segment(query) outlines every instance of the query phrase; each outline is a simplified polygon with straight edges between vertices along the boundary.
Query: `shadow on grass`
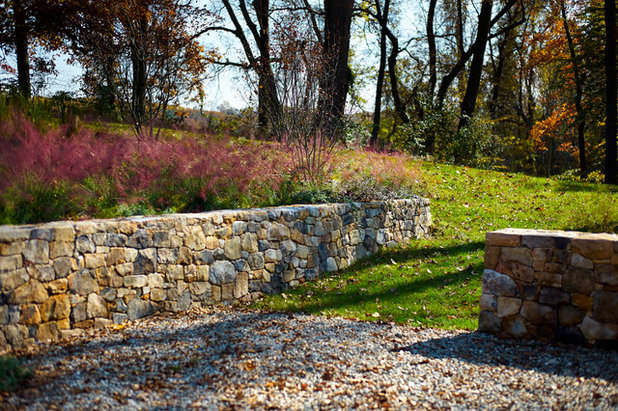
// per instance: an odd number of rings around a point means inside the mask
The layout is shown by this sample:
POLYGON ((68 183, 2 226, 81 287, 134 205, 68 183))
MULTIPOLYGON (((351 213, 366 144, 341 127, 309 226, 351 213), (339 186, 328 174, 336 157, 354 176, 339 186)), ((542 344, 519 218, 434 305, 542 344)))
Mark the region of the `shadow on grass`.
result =
POLYGON ((494 367, 513 367, 523 370, 530 370, 573 377, 598 378, 613 383, 618 382, 618 350, 605 348, 593 348, 571 345, 555 344, 537 341, 504 339, 487 334, 476 332, 470 332, 451 337, 441 338, 415 343, 407 347, 397 347, 392 351, 404 351, 436 359, 454 359, 478 365, 484 365, 494 367))
POLYGON ((618 186, 614 185, 604 185, 593 183, 578 182, 566 181, 557 181, 556 189, 560 191, 577 192, 603 192, 609 194, 614 194, 618 193, 618 186))
MULTIPOLYGON (((430 276, 426 274, 419 276, 412 274, 410 280, 402 284, 397 284, 393 291, 393 284, 388 285, 376 292, 363 292, 356 286, 348 286, 343 289, 335 289, 321 295, 320 301, 311 302, 306 300, 298 310, 315 313, 327 309, 339 309, 356 305, 361 301, 374 301, 378 299, 383 302, 394 302, 405 298, 409 295, 418 293, 428 289, 437 289, 462 283, 471 277, 473 272, 477 275, 481 275, 484 263, 480 262, 461 271, 449 272, 442 274, 430 276)), ((411 260, 418 260, 449 255, 457 255, 476 251, 485 246, 482 241, 449 247, 423 247, 412 250, 408 248, 386 250, 375 256, 355 264, 344 271, 343 275, 353 273, 359 269, 379 265, 386 262, 405 263, 411 260)))

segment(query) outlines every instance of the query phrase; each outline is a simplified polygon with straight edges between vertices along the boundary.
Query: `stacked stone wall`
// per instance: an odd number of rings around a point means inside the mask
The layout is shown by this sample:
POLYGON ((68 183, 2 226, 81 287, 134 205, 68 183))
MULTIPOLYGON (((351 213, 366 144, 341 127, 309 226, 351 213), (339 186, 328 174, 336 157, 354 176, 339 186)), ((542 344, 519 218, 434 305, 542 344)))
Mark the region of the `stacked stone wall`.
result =
POLYGON ((418 198, 383 202, 292 206, 266 209, 214 211, 205 213, 76 222, 56 222, 33 226, 0 226, 0 347, 16 347, 36 341, 53 340, 82 333, 86 330, 147 316, 158 311, 184 311, 192 306, 253 300, 265 293, 273 293, 315 278, 324 272, 343 268, 385 246, 397 245, 409 239, 427 236, 431 220, 428 200, 418 198))
POLYGON ((532 338, 578 342, 614 341, 618 339, 618 236, 607 234, 592 234, 573 232, 507 229, 486 233, 485 263, 480 304, 479 330, 492 332, 515 338, 532 338))

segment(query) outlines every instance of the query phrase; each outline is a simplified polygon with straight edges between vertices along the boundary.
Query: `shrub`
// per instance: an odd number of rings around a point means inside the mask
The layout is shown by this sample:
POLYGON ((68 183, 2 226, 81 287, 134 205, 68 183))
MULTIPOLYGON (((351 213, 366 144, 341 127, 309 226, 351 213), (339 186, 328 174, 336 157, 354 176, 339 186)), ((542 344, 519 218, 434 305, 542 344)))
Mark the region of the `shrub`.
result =
POLYGON ((18 359, 8 356, 0 356, 0 392, 10 392, 15 390, 21 382, 22 382, 33 377, 33 372, 28 368, 24 367, 18 359))

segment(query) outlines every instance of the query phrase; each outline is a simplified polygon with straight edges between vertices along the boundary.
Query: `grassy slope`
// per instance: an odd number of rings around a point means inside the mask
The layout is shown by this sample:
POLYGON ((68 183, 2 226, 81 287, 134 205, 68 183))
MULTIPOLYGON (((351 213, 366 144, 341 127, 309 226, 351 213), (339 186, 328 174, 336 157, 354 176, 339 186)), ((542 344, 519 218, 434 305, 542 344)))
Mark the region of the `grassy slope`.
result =
POLYGON ((412 242, 407 245, 384 251, 345 270, 302 285, 281 295, 269 296, 256 303, 257 307, 275 310, 287 310, 371 320, 390 320, 400 323, 447 328, 476 329, 483 263, 485 232, 508 227, 546 229, 594 229, 586 217, 588 210, 594 209, 597 221, 610 208, 609 219, 618 215, 617 196, 605 187, 594 184, 572 183, 548 179, 429 163, 416 164, 421 168, 427 184, 425 195, 432 199, 431 207, 436 231, 432 239, 412 242))

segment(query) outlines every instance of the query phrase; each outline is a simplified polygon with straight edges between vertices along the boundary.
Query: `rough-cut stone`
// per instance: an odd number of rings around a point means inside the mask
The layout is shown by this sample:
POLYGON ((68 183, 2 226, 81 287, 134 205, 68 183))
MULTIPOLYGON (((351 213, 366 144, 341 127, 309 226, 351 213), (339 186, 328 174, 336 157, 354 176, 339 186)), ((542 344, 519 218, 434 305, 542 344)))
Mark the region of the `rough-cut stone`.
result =
POLYGON ((94 293, 88 295, 87 308, 87 314, 89 318, 97 318, 101 317, 103 318, 107 318, 108 314, 107 304, 105 300, 100 296, 94 293))
POLYGON ((497 231, 491 232, 486 233, 486 237, 485 242, 493 246, 508 247, 515 247, 521 245, 521 235, 512 233, 506 230, 497 231))
POLYGON ((495 271, 486 269, 483 273, 482 286, 482 292, 490 294, 514 297, 518 295, 519 292, 516 283, 508 276, 495 271))
POLYGON ((65 257, 60 257, 53 262, 53 268, 57 277, 61 278, 65 277, 78 268, 76 262, 73 258, 65 257))
POLYGON ((549 305, 553 305, 566 304, 571 302, 570 294, 558 288, 548 287, 541 287, 540 292, 539 299, 539 303, 549 305))
POLYGON ((618 324, 605 324, 597 321, 587 316, 586 316, 582 322, 580 329, 584 336, 587 340, 592 342, 602 340, 614 340, 618 338, 618 324))
POLYGON ((288 238, 290 234, 289 228, 287 226, 277 223, 273 223, 268 227, 267 232, 267 239, 270 241, 276 241, 288 238))
POLYGON ((211 266, 210 273, 210 282, 216 285, 220 285, 233 282, 236 276, 236 270, 233 264, 228 261, 217 261, 211 266))
POLYGON ((59 336, 59 332, 57 324, 53 322, 43 324, 39 325, 36 332, 36 339, 39 341, 50 341, 57 340, 59 336))
POLYGON ((238 274, 234 283, 234 298, 240 298, 249 293, 248 286, 249 276, 247 272, 242 272, 238 274))
POLYGON ((521 315, 528 320, 534 323, 547 324, 552 324, 556 322, 556 312, 554 308, 550 306, 546 305, 539 304, 531 301, 524 301, 522 305, 521 311, 521 315))
POLYGON ((88 270, 83 269, 78 272, 72 274, 68 277, 68 281, 69 289, 74 293, 81 295, 87 295, 91 293, 95 293, 99 291, 99 286, 96 280, 92 276, 88 270))
POLYGON ((257 235, 254 233, 247 233, 243 235, 241 242, 242 250, 247 252, 252 253, 259 251, 258 248, 257 235))
POLYGON ((509 335, 516 338, 521 338, 525 336, 528 332, 525 321, 521 316, 517 316, 510 318, 506 318, 502 320, 502 330, 509 335))
POLYGON ((618 292, 596 291, 592 294, 593 300, 593 318, 598 321, 603 322, 618 324, 618 292))
POLYGON ((610 259, 613 253, 613 244, 610 240, 617 238, 613 236, 607 238, 606 236, 599 234, 593 234, 577 237, 572 239, 571 244, 574 252, 590 259, 610 259))
POLYGON ((586 258, 579 254, 575 253, 574 252, 571 258, 571 265, 576 268, 579 268, 588 270, 592 270, 594 267, 593 261, 587 258, 586 258))
POLYGON ((531 249, 542 248, 548 248, 561 250, 567 248, 570 241, 570 236, 558 233, 550 233, 544 232, 536 233, 530 233, 522 235, 522 245, 531 249))
POLYGON ((5 272, 17 270, 23 266, 22 255, 12 255, 10 256, 0 256, 0 272, 5 272))
POLYGON ((154 314, 158 310, 158 306, 150 301, 143 300, 138 297, 133 297, 128 303, 127 318, 130 320, 134 320, 148 316, 154 314))
POLYGON ((94 243, 88 236, 84 235, 79 235, 76 239, 75 247, 78 252, 83 253, 94 253, 96 249, 96 245, 94 243))
POLYGON ((131 275, 133 276, 128 276, 124 277, 124 285, 125 287, 134 288, 138 288, 145 287, 148 283, 148 276, 144 275, 131 275))
POLYGON ((210 283, 201 281, 197 281, 199 282, 193 282, 189 284, 189 290, 191 294, 196 296, 200 296, 204 294, 210 294, 211 292, 212 287, 210 283))
POLYGON ((18 287, 9 298, 9 302, 12 304, 18 304, 41 303, 45 302, 48 298, 48 294, 45 288, 39 281, 35 280, 31 280, 18 287))
POLYGON ((329 257, 326 262, 326 270, 330 272, 335 271, 338 269, 337 263, 335 259, 331 257, 329 257))
POLYGON ((156 249, 152 248, 139 250, 134 262, 133 263, 133 273, 137 275, 141 275, 148 274, 152 273, 156 271, 156 264, 157 256, 156 249))
POLYGON ((559 324, 562 326, 569 326, 581 324, 582 321, 586 315, 586 311, 582 309, 572 305, 563 305, 559 307, 558 316, 559 324))
POLYGON ((497 301, 497 315, 499 318, 506 317, 514 315, 518 313, 522 305, 522 300, 518 298, 498 296, 497 301))
POLYGON ((500 254, 500 247, 494 246, 486 246, 485 251, 484 257, 485 267, 487 269, 495 270, 497 265, 500 254))
POLYGON ((569 268, 563 277, 562 286, 563 289, 568 292, 589 295, 594 289, 594 276, 592 271, 588 270, 573 268, 569 268))
POLYGON ((532 252, 529 248, 521 247, 502 247, 500 254, 500 260, 504 261, 513 262, 518 262, 528 266, 532 266, 532 252))
POLYGON ((238 237, 234 237, 225 241, 224 250, 224 254, 227 259, 234 260, 241 258, 241 239, 238 237))
POLYGON ((54 295, 49 298, 45 302, 42 306, 41 311, 43 321, 47 322, 53 320, 60 320, 68 318, 70 314, 71 310, 71 305, 70 300, 68 296, 64 294, 60 294, 58 295, 54 295))
POLYGON ((58 294, 66 292, 68 288, 68 281, 65 277, 60 279, 44 284, 50 294, 58 294))
POLYGON ((21 306, 19 323, 27 325, 35 325, 41 323, 41 316, 37 305, 33 304, 26 304, 21 306))
POLYGON ((479 315, 479 319, 478 330, 481 332, 500 332, 502 322, 493 312, 482 310, 479 315))
POLYGON ((598 283, 615 286, 618 286, 618 265, 605 263, 595 264, 594 271, 595 281, 598 283))
POLYGON ((37 263, 44 264, 48 262, 49 258, 49 242, 42 240, 35 240, 37 239, 27 241, 24 248, 22 253, 25 260, 33 263, 37 263))
POLYGON ((495 295, 482 293, 484 294, 481 294, 480 303, 480 309, 495 312, 497 308, 497 298, 495 295))

